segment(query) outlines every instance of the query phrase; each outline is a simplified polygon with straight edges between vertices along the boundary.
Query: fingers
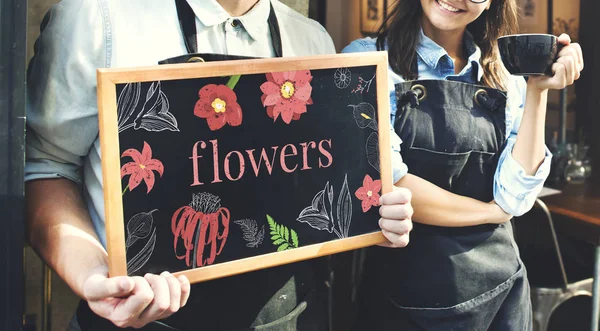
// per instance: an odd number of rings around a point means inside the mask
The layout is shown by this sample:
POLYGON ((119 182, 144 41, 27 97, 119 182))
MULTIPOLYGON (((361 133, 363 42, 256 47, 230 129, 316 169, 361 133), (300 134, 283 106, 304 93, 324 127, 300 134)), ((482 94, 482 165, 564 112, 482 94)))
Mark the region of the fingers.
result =
POLYGON ((128 295, 134 288, 134 281, 128 277, 118 277, 108 278, 104 275, 97 274, 89 277, 84 284, 83 293, 86 301, 95 301, 115 297, 122 297, 128 295))
POLYGON ((408 234, 412 230, 413 226, 412 221, 409 219, 401 221, 397 220, 385 219, 383 218, 379 220, 379 225, 382 230, 387 232, 395 234, 400 235, 408 234))
POLYGON ((387 243, 380 244, 380 246, 392 248, 400 248, 405 247, 408 245, 409 241, 409 234, 403 234, 401 235, 384 230, 382 230, 383 235, 385 236, 388 241, 387 243))
POLYGON ((387 193, 382 195, 381 200, 382 205, 405 204, 410 202, 412 197, 410 190, 404 188, 394 187, 394 191, 387 193))
POLYGON ((399 220, 410 219, 414 212, 411 204, 408 203, 406 204, 384 205, 380 207, 379 212, 381 217, 393 220, 399 220))
POLYGON ((389 241, 379 245, 385 247, 396 248, 405 247, 409 241, 409 234, 413 227, 411 219, 414 211, 410 202, 412 197, 410 190, 403 188, 395 188, 395 191, 383 195, 381 200, 382 204, 379 210, 381 217, 379 224, 385 237, 389 241))
POLYGON ((571 39, 569 35, 564 33, 558 37, 558 42, 564 45, 569 45, 571 43, 571 39))
POLYGON ((187 277, 182 275, 178 277, 178 279, 181 285, 181 300, 180 307, 182 307, 186 305, 190 295, 191 291, 191 286, 189 281, 187 277))
POLYGON ((163 272, 161 275, 167 282, 170 295, 170 303, 169 307, 163 314, 160 318, 165 318, 173 314, 178 311, 181 306, 181 301, 182 289, 180 281, 174 276, 168 272, 163 272))
MULTIPOLYGON (((140 316, 154 300, 155 294, 152 288, 145 278, 137 276, 132 278, 135 283, 135 287, 132 295, 126 299, 121 308, 119 312, 129 318, 128 323, 140 316)), ((134 326, 135 323, 131 324, 126 326, 134 326)))
POLYGON ((168 280, 161 276, 151 274, 147 274, 143 277, 148 283, 154 294, 153 300, 139 316, 139 318, 133 323, 132 327, 142 327, 148 323, 159 319, 164 315, 168 315, 167 310, 169 309, 171 302, 168 280))

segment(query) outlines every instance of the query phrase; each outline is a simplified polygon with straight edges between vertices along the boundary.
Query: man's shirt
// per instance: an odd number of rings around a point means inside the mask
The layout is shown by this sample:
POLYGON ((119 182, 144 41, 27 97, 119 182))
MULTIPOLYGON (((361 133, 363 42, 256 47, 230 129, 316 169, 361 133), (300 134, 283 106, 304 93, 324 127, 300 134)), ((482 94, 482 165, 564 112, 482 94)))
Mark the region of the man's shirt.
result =
MULTIPOLYGON (((96 81, 96 69, 155 65, 161 60, 187 53, 174 1, 156 0, 105 0, 87 1, 65 0, 54 6, 43 21, 41 35, 35 46, 36 51, 28 72, 27 142, 25 180, 48 178, 67 178, 83 185, 83 193, 96 231, 105 247, 104 202, 102 184, 101 154, 99 139, 96 81)), ((302 56, 336 53, 330 36, 320 24, 303 16, 276 0, 260 0, 247 14, 236 18, 232 17, 214 0, 187 0, 197 17, 198 52, 261 57, 273 57, 274 53, 267 20, 272 4, 280 26, 284 56, 302 56)))

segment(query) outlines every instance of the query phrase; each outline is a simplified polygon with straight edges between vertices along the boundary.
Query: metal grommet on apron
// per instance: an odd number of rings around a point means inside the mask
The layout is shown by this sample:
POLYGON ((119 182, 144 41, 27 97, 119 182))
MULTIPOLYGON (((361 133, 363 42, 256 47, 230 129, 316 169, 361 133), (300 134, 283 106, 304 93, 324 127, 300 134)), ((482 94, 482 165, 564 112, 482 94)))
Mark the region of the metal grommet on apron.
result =
POLYGON ((488 95, 487 96, 487 91, 484 89, 478 89, 474 95, 474 101, 477 105, 482 106, 482 102, 480 102, 480 99, 487 99, 488 95))
POLYGON ((194 56, 190 57, 187 61, 189 63, 201 62, 205 62, 205 61, 202 57, 198 56, 194 56))
POLYGON ((414 91, 416 94, 417 99, 420 103, 421 102, 427 97, 427 91, 425 87, 423 85, 419 84, 415 84, 411 87, 411 91, 414 91))

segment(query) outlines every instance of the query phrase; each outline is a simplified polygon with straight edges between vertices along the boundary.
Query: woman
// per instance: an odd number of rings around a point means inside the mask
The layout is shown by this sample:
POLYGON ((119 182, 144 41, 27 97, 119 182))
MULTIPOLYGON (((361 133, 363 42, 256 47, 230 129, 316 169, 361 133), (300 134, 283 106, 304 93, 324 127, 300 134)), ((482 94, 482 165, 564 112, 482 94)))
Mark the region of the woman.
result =
MULTIPOLYGON (((526 84, 523 78, 510 76, 502 66, 497 49, 497 37, 517 33, 517 0, 399 0, 381 28, 377 40, 365 39, 354 41, 343 52, 387 50, 389 54, 391 111, 394 129, 403 141, 401 154, 410 171, 396 184, 412 190, 415 223, 410 243, 405 249, 393 250, 377 247, 369 249, 362 288, 361 307, 356 330, 530 330, 532 326, 530 300, 526 274, 511 232, 510 215, 521 215, 531 208, 548 174, 551 155, 544 146, 544 130, 548 89, 561 89, 577 80, 583 67, 582 49, 565 35, 559 36, 559 42, 565 45, 552 69, 553 77, 530 77, 526 84)), ((391 210, 384 205, 380 210, 383 220, 391 210)))

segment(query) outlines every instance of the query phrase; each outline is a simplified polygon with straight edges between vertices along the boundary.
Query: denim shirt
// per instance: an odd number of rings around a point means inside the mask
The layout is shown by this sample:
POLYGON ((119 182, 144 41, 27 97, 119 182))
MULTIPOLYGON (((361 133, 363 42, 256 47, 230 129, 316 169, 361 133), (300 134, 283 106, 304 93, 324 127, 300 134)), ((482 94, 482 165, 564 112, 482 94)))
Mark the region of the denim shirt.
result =
MULTIPOLYGON (((161 60, 187 53, 179 24, 174 0, 63 0, 52 8, 43 21, 41 34, 35 45, 35 54, 28 69, 27 134, 25 180, 52 178, 67 178, 83 185, 83 193, 93 224, 102 244, 106 247, 102 181, 101 154, 99 139, 96 81, 96 68, 127 67, 155 65, 161 60)), ((274 53, 267 22, 272 2, 280 27, 284 56, 301 56, 336 53, 331 37, 320 24, 303 16, 276 0, 260 0, 251 11, 238 18, 241 24, 231 24, 233 18, 214 0, 187 0, 197 17, 198 52, 263 57, 273 57, 274 53)))
MULTIPOLYGON (((527 175, 524 169, 512 156, 512 152, 522 117, 526 93, 526 83, 522 77, 510 76, 508 83, 508 97, 506 111, 506 134, 507 140, 504 149, 501 154, 494 178, 494 200, 507 213, 519 217, 531 209, 550 171, 551 154, 547 147, 544 160, 534 175, 527 175)), ((455 70, 453 61, 444 49, 421 32, 421 38, 417 50, 417 58, 419 79, 443 79, 475 84, 480 81, 483 76, 483 69, 480 64, 481 52, 469 33, 465 33, 465 47, 469 55, 467 64, 459 74, 455 74, 455 70)), ((377 51, 376 40, 371 38, 366 38, 353 41, 350 45, 344 48, 342 52, 362 52, 377 51)), ((397 109, 394 85, 406 81, 389 67, 388 80, 392 119, 393 123, 397 109)))

